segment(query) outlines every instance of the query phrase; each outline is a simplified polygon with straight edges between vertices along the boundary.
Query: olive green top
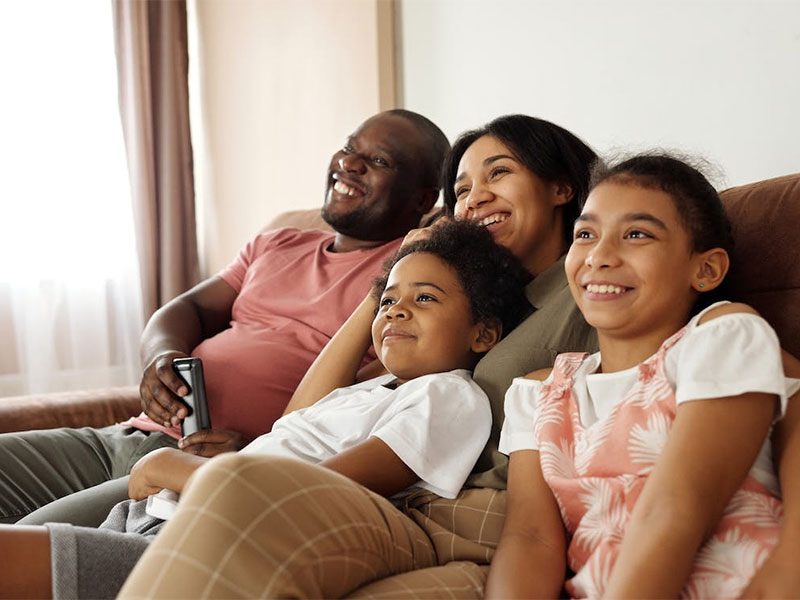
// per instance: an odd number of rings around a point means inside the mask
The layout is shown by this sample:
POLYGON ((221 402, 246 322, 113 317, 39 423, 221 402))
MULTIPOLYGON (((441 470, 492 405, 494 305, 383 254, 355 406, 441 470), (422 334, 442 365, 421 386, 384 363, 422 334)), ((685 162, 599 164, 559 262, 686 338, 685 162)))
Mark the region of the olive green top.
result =
POLYGON ((506 485, 508 458, 497 451, 501 427, 504 419, 504 395, 514 378, 542 368, 552 367, 557 354, 565 352, 594 352, 598 350, 596 332, 585 321, 570 293, 564 269, 564 256, 528 284, 525 291, 533 311, 527 318, 482 358, 475 368, 473 378, 488 395, 491 405, 493 421, 490 438, 468 481, 466 486, 505 489, 506 485))

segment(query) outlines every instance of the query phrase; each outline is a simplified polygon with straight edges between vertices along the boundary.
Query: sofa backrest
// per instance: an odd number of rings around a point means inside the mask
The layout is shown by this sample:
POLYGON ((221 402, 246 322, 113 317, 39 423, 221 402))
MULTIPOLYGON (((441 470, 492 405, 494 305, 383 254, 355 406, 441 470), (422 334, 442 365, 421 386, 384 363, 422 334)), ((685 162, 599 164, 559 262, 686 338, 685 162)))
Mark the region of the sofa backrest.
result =
POLYGON ((800 229, 800 174, 793 174, 724 190, 720 195, 731 219, 736 244, 730 277, 738 299, 754 307, 776 329, 783 348, 800 358, 800 241, 797 234, 800 229))

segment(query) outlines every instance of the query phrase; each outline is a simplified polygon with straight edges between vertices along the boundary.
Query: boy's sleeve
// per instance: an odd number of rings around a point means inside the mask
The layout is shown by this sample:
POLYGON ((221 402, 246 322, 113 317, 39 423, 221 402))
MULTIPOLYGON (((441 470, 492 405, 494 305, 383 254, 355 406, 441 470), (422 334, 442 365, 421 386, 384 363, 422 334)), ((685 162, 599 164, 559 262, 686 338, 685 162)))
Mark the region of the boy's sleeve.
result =
POLYGON ((534 433, 534 425, 536 417, 536 403, 544 381, 515 378, 506 393, 504 407, 505 418, 502 426, 498 450, 506 455, 519 450, 538 450, 538 442, 534 433))
POLYGON ((404 463, 418 475, 421 481, 418 485, 447 498, 455 498, 463 485, 489 437, 491 425, 491 412, 487 396, 472 380, 453 373, 441 373, 417 378, 398 388, 397 409, 385 422, 378 425, 372 434, 386 443, 404 463))

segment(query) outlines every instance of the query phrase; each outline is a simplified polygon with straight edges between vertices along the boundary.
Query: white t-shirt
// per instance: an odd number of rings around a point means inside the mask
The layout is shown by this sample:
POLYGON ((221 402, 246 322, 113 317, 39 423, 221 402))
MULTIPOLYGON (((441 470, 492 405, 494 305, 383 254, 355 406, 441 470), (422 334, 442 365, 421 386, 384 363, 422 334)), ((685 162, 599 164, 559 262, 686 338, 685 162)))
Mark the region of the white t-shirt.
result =
POLYGON ((415 487, 421 487, 447 498, 455 498, 470 472, 488 439, 491 425, 491 412, 488 399, 467 370, 455 370, 450 372, 426 375, 409 381, 393 390, 384 386, 395 378, 387 375, 331 392, 312 406, 292 412, 276 421, 271 432, 257 438, 241 452, 293 457, 311 463, 319 463, 374 436, 384 441, 421 480, 415 487))
MULTIPOLYGON (((677 404, 694 400, 737 396, 751 391, 779 395, 780 403, 776 410, 776 420, 784 415, 787 399, 800 388, 800 380, 784 377, 777 335, 765 320, 757 315, 742 313, 724 315, 697 325, 704 311, 691 319, 682 338, 667 351, 665 358, 666 375, 675 392, 677 404)), ((587 427, 606 417, 624 397, 636 381, 637 367, 614 373, 596 373, 601 363, 599 352, 586 359, 575 374, 573 392, 577 401, 582 424, 587 427)), ((536 399, 544 382, 516 377, 507 392, 505 402, 505 420, 502 428, 499 449, 506 454, 523 449, 538 449, 533 426, 536 413, 536 399)), ((775 494, 780 495, 771 455, 771 446, 767 438, 750 474, 775 494)))

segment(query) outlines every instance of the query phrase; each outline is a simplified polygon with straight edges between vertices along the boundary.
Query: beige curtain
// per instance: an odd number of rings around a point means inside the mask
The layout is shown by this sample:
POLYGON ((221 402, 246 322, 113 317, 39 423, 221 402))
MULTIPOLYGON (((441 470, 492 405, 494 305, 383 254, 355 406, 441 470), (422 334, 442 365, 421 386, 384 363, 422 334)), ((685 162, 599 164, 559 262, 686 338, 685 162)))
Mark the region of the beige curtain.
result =
POLYGON ((142 285, 143 308, 145 319, 157 308, 198 281, 199 269, 195 215, 192 152, 189 126, 187 24, 185 0, 112 0, 119 89, 119 102, 126 147, 142 285))

